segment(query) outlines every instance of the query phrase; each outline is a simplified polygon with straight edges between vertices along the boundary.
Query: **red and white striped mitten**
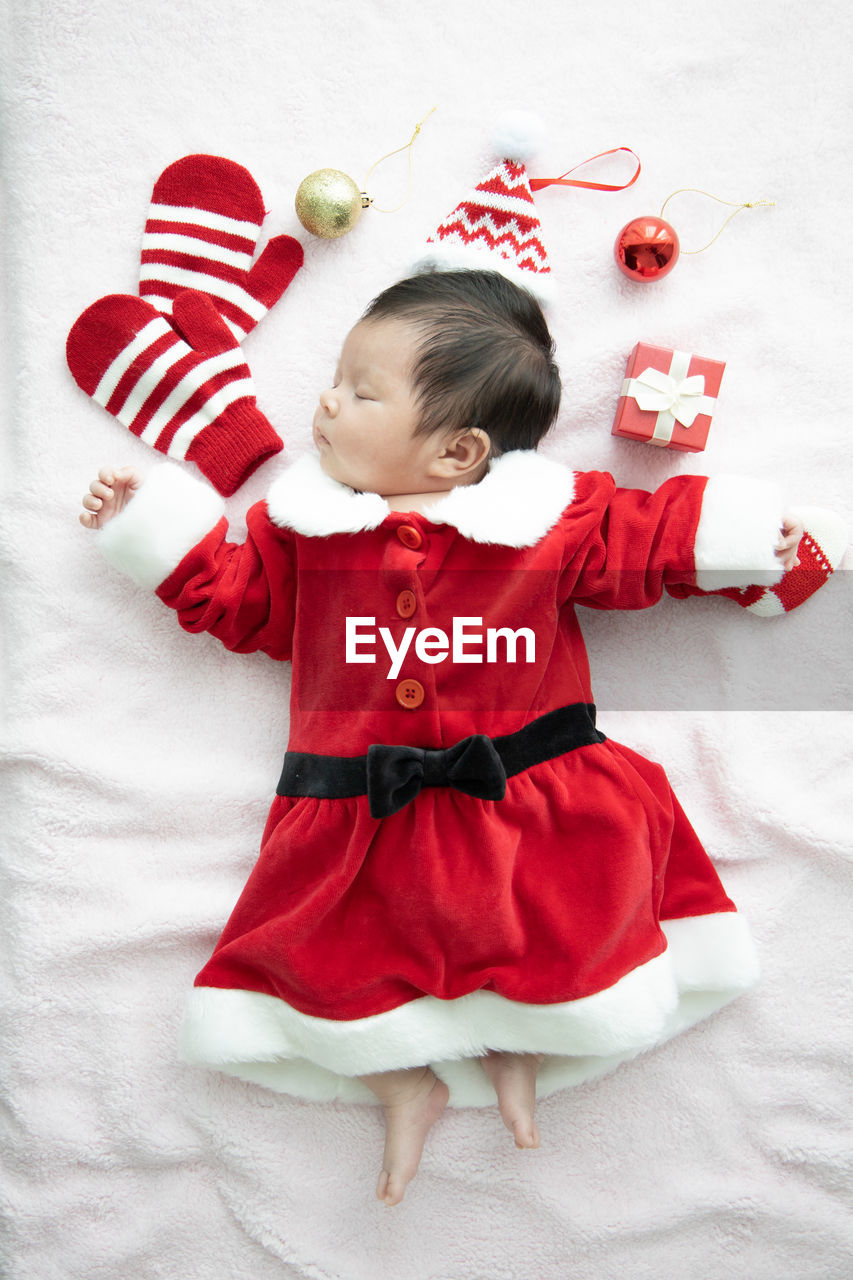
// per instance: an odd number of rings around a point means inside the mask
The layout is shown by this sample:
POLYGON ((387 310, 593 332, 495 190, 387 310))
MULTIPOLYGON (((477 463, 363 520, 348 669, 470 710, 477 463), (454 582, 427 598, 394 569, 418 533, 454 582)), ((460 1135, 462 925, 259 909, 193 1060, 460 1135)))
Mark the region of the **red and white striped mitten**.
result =
POLYGON ((221 157, 200 154, 187 156, 166 167, 154 187, 142 244, 139 294, 165 315, 171 314, 173 301, 182 290, 193 289, 207 294, 240 342, 282 295, 303 263, 303 248, 293 237, 282 235, 270 240, 256 262, 252 262, 265 213, 261 192, 246 168, 221 157))
POLYGON ((84 311, 69 331, 66 348, 68 366, 81 389, 144 441, 168 457, 193 460, 222 495, 231 496, 257 467, 282 449, 282 441, 257 406, 254 385, 241 348, 209 298, 197 291, 186 291, 175 298, 171 323, 143 299, 127 295, 111 295, 100 299, 84 311))
POLYGON ((681 585, 668 588, 670 594, 682 598, 689 595, 720 595, 731 599, 751 612, 763 617, 779 616, 796 608, 823 586, 841 562, 848 545, 848 530, 844 521, 833 511, 817 507, 798 508, 796 513, 805 528, 797 549, 799 565, 785 572, 780 581, 774 586, 751 585, 708 591, 681 585))

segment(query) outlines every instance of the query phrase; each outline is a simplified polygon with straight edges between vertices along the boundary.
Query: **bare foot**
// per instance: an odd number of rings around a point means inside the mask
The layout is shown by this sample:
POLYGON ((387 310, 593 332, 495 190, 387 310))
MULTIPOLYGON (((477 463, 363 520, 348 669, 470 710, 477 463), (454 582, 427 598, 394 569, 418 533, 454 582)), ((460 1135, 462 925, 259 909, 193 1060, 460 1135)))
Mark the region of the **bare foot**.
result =
POLYGON ((522 1054, 491 1051, 479 1061, 494 1085, 501 1115, 507 1129, 513 1134, 518 1149, 533 1149, 540 1147, 540 1134, 534 1118, 536 1091, 536 1075, 544 1059, 545 1054, 522 1054))
POLYGON ((385 1112, 386 1135, 382 1169, 379 1176, 376 1193, 378 1199, 388 1206, 399 1204, 407 1186, 417 1172, 427 1133, 447 1104, 449 1093, 447 1086, 427 1067, 381 1073, 361 1078, 381 1101, 385 1112))
POLYGON ((79 517, 80 523, 90 529, 100 529, 122 510, 132 498, 140 484, 140 477, 130 468, 126 467, 119 469, 102 468, 96 480, 92 481, 89 491, 82 500, 84 510, 79 517))

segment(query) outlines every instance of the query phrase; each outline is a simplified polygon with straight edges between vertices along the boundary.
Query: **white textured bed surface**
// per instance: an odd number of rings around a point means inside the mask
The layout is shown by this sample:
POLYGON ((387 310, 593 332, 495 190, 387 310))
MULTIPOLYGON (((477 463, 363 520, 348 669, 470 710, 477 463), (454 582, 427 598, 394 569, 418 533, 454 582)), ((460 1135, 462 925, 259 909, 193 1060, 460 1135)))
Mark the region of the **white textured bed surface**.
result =
MULTIPOLYGON (((849 568, 790 618, 759 620, 723 600, 666 601, 645 614, 582 614, 603 731, 661 762, 755 934, 763 982, 708 1022, 604 1078, 541 1102, 542 1150, 516 1153, 495 1109, 448 1111, 432 1133, 419 1174, 401 1207, 386 1211, 371 1198, 381 1151, 381 1118, 374 1107, 305 1103, 177 1062, 181 1004, 251 868, 287 737, 288 669, 183 633, 158 601, 109 569, 76 521, 80 496, 102 462, 155 466, 160 459, 81 394, 65 367, 64 338, 77 315, 101 294, 135 291, 139 244, 153 181, 169 162, 193 151, 227 155, 253 172, 269 208, 265 235, 287 230, 305 242, 306 264, 283 300, 244 345, 262 403, 296 458, 308 450, 314 397, 331 373, 340 340, 371 296, 405 271, 432 230, 491 166, 490 129, 506 104, 535 108, 547 129, 534 176, 553 176, 607 147, 632 146, 644 163, 639 182, 619 194, 549 188, 536 197, 559 291, 550 316, 566 390, 558 428, 542 448, 552 457, 646 488, 687 470, 772 478, 795 501, 831 506, 851 523, 850 10, 844 2, 564 5, 384 2, 119 4, 112 0, 11 0, 2 22, 3 408, 3 663, 0 1122, 1 1273, 13 1280, 639 1280, 846 1279, 853 1268, 850 1117, 853 758, 849 568), (613 439, 609 430, 628 352, 640 338, 726 359, 727 369, 707 451, 694 457, 613 439), (619 227, 687 185, 734 200, 775 199, 776 207, 742 212, 708 253, 683 259, 665 282, 636 287, 616 272, 611 247, 619 227), (415 146, 412 200, 394 217, 370 209, 352 234, 334 243, 313 240, 297 226, 292 200, 301 177, 328 164, 362 177, 437 103, 415 146)), ((687 248, 704 243, 726 214, 708 200, 685 194, 667 208, 687 248)), ((227 503, 234 530, 285 463, 277 458, 227 503)), ((406 184, 400 157, 376 172, 377 203, 395 204, 406 184)), ((594 176, 623 175, 616 158, 594 176)))

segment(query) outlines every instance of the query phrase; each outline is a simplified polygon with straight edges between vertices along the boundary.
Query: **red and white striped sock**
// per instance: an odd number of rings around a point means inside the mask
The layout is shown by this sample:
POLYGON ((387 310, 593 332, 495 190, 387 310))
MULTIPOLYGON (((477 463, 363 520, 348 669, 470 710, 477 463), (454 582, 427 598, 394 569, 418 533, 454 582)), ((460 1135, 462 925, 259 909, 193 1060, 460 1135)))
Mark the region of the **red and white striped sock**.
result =
POLYGON ((763 617, 779 616, 798 607, 823 586, 842 561, 849 539, 846 523, 833 511, 817 507, 797 508, 796 512, 805 529, 797 549, 799 565, 785 572, 780 581, 773 586, 751 585, 707 591, 694 587, 682 586, 668 588, 671 594, 682 598, 688 595, 718 595, 727 597, 751 612, 763 617))
POLYGON ((242 340, 282 295, 304 261, 300 243, 288 235, 271 239, 253 266, 252 262, 265 214, 262 195, 253 178, 244 167, 224 158, 200 154, 187 156, 168 166, 155 183, 143 238, 139 294, 165 315, 171 314, 174 298, 186 288, 208 294, 238 340, 242 340))
POLYGON ((801 508, 797 513, 804 527, 804 532, 797 549, 799 565, 787 571, 777 585, 762 589, 758 597, 740 601, 750 611, 765 617, 777 616, 798 607, 825 583, 841 562, 848 544, 848 530, 845 522, 833 512, 822 507, 801 508))
POLYGON ((149 445, 170 457, 194 461, 222 495, 231 495, 256 468, 283 448, 281 439, 257 407, 253 382, 242 352, 209 298, 192 291, 176 298, 174 324, 170 323, 145 300, 127 295, 111 295, 98 300, 83 312, 71 329, 66 346, 68 366, 81 389, 149 445))

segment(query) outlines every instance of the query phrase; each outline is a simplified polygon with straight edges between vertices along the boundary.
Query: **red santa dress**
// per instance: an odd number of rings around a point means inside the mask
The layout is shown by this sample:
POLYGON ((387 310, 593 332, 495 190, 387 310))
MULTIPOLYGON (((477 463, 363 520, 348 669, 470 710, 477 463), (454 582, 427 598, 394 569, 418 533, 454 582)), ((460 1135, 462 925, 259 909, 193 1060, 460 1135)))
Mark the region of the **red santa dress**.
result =
POLYGON ((456 489, 423 514, 392 512, 378 494, 356 492, 326 477, 313 454, 288 467, 249 514, 245 543, 228 542, 222 501, 211 489, 174 464, 162 464, 100 538, 106 557, 159 595, 189 631, 210 631, 230 649, 292 660, 290 734, 282 779, 267 821, 257 864, 189 1000, 181 1044, 185 1058, 306 1098, 375 1101, 359 1075, 427 1063, 447 1082, 456 1105, 493 1105, 494 1094, 476 1058, 490 1049, 546 1053, 540 1095, 601 1074, 708 1015, 754 984, 758 968, 749 933, 659 767, 596 729, 587 657, 573 606, 633 609, 652 605, 668 585, 726 586, 781 576, 774 553, 782 507, 769 486, 733 478, 675 477, 653 493, 618 488, 607 473, 574 472, 534 451, 515 451, 497 459, 479 485, 456 489))

